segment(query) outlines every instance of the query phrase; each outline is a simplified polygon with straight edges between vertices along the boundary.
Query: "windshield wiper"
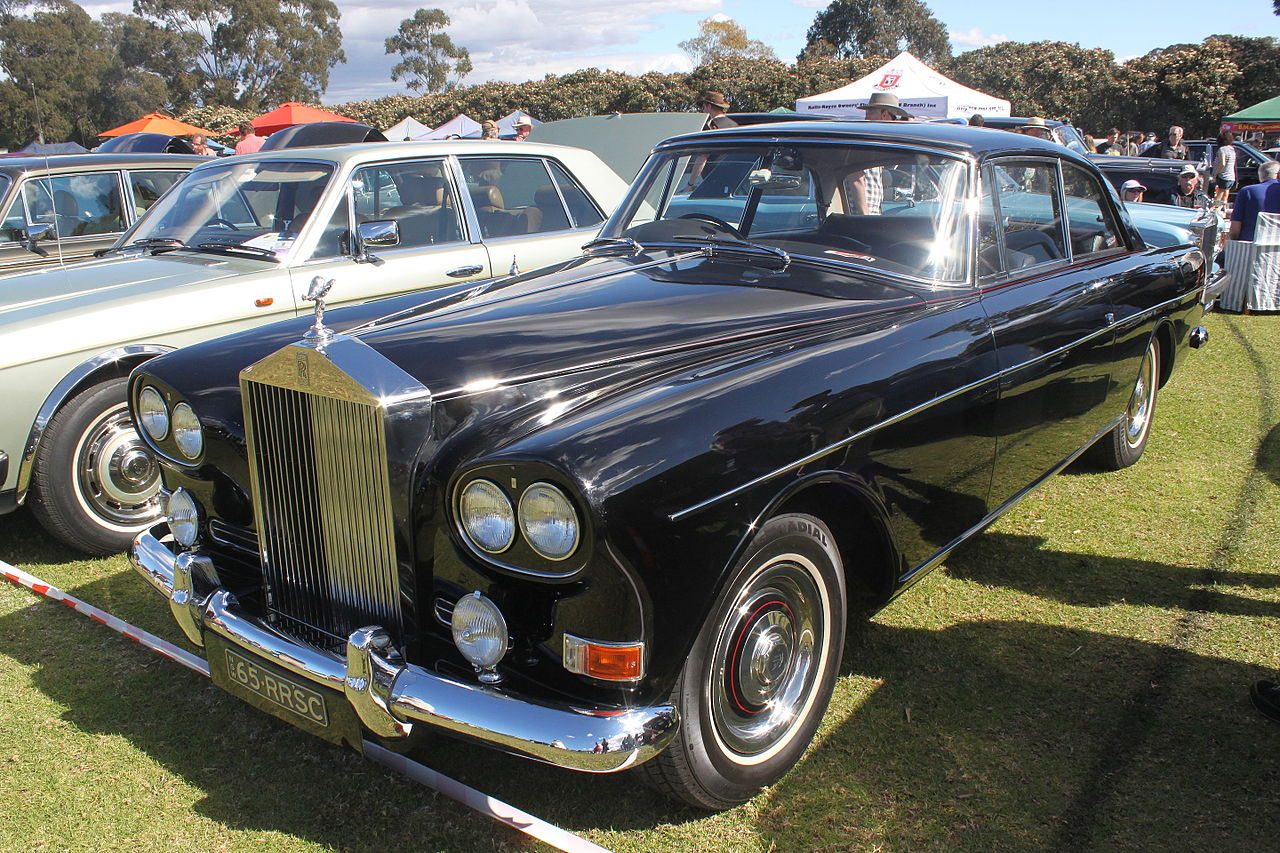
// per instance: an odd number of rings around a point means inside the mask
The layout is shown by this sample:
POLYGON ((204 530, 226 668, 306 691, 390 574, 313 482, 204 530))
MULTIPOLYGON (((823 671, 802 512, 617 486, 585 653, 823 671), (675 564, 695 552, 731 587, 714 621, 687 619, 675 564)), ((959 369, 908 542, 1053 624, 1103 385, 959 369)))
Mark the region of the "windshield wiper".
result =
POLYGON ((168 238, 159 237, 155 238, 141 238, 124 245, 100 250, 94 253, 94 257, 103 257, 130 249, 141 251, 151 250, 155 252, 161 250, 183 248, 186 244, 178 238, 168 238))
POLYGON ((777 269, 781 271, 787 269, 791 261, 790 255, 782 249, 748 241, 721 237, 689 236, 675 236, 669 239, 675 242, 703 244, 708 257, 713 257, 717 254, 733 254, 756 258, 768 258, 778 263, 777 269))
POLYGON ((280 263, 280 259, 274 251, 255 246, 251 246, 240 244, 235 244, 211 242, 199 243, 195 248, 202 251, 220 254, 245 254, 264 259, 276 263, 280 263))
POLYGON ((645 251, 644 247, 630 237, 599 237, 588 242, 581 247, 586 254, 593 256, 602 256, 618 254, 637 256, 645 251))

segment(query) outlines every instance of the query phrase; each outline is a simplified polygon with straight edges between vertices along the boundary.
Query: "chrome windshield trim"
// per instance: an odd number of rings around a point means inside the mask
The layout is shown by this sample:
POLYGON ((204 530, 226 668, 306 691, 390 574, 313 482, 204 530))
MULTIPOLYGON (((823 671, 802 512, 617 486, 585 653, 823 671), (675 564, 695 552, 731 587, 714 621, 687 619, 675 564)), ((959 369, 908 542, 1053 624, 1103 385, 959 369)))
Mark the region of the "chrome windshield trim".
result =
POLYGON ((879 430, 901 422, 934 406, 1044 361, 1075 347, 1114 332, 1118 328, 1135 323, 1152 314, 1196 296, 1197 291, 1191 291, 1113 322, 1072 342, 954 389, 869 426, 841 440, 726 491, 669 515, 670 521, 678 521, 729 498, 738 495, 772 479, 795 470, 844 448, 856 441, 879 430))

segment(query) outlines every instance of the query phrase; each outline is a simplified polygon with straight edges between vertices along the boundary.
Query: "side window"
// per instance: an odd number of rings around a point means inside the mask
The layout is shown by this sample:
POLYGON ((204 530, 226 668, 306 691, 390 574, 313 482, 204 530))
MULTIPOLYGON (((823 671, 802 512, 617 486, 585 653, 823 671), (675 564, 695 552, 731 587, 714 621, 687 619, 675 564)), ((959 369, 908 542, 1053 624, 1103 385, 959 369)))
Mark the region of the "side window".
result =
POLYGON ((108 234, 124 231, 123 205, 119 177, 116 173, 87 174, 56 176, 51 179, 52 202, 60 238, 108 234))
POLYGON ((23 197, 25 201, 30 223, 42 223, 55 224, 55 215, 51 181, 46 178, 27 181, 23 187, 23 197))
POLYGON ((1072 164, 1063 163, 1063 179, 1068 223, 1073 257, 1084 257, 1125 247, 1118 237, 1118 231, 1105 200, 1102 187, 1094 177, 1084 170, 1072 164))
POLYGON ((180 179, 183 173, 174 171, 134 171, 129 173, 129 181, 133 199, 134 213, 139 216, 147 210, 162 195, 180 179))
POLYGON ((1063 220, 1057 190, 1058 181, 1056 163, 1032 160, 1028 161, 1001 161, 992 168, 997 192, 1007 261, 1010 272, 1025 268, 1066 259, 1068 255, 1063 234, 1063 220))
MULTIPOLYGON (((398 222, 402 248, 413 248, 457 242, 464 239, 458 207, 445 171, 443 159, 364 166, 353 175, 352 187, 357 222, 393 219, 398 222)), ((335 218, 346 215, 335 211, 335 218)))
POLYGON ((979 280, 988 279, 1000 274, 1003 270, 1000 257, 1000 247, 999 243, 1000 229, 999 219, 995 201, 995 191, 998 182, 992 170, 988 168, 983 170, 982 191, 979 201, 978 224, 978 242, 976 268, 979 280))
POLYGON ((348 197, 344 195, 336 205, 311 256, 311 260, 322 260, 340 257, 352 251, 349 244, 351 229, 348 197))
POLYGON ((468 158, 460 161, 484 239, 564 230, 571 226, 543 160, 527 158, 468 158))
POLYGON ((555 181, 568 207, 574 227, 581 228, 598 225, 605 220, 596 206, 562 166, 554 162, 548 162, 549 166, 555 181))
POLYGON ((11 242, 20 240, 25 233, 27 222, 21 194, 15 193, 9 208, 0 224, 0 242, 11 242))

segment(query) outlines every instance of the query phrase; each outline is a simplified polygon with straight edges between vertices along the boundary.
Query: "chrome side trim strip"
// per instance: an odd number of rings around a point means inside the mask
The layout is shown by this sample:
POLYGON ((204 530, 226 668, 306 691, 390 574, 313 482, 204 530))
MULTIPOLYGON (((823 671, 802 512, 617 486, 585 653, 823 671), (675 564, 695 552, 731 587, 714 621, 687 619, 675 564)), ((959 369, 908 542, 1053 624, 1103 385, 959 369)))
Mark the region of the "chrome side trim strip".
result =
POLYGON ((584 708, 565 703, 551 704, 499 688, 447 677, 387 654, 385 630, 376 626, 355 630, 348 639, 346 660, 290 639, 241 609, 234 595, 217 586, 195 602, 190 571, 183 579, 184 563, 208 559, 197 555, 176 555, 162 540, 164 524, 138 535, 129 555, 135 569, 168 600, 185 631, 192 630, 199 645, 207 633, 280 666, 297 677, 336 691, 346 698, 368 730, 386 739, 407 737, 416 723, 520 756, 583 772, 607 773, 620 771, 647 761, 662 751, 679 730, 679 714, 672 704, 626 708, 584 708))
POLYGON ((118 347, 90 358, 69 372, 52 390, 41 407, 31 428, 18 469, 16 492, 17 503, 22 505, 29 487, 35 457, 49 422, 54 415, 83 381, 97 371, 111 364, 144 356, 148 359, 173 351, 174 347, 156 344, 136 345, 118 347))
POLYGON ((670 521, 678 521, 722 501, 737 495, 781 475, 788 473, 844 448, 856 441, 881 429, 891 426, 944 402, 1056 356, 1070 349, 1112 332, 1118 328, 1138 322, 1150 315, 1195 296, 1195 292, 1189 292, 1111 323, 1077 340, 1018 364, 1000 370, 990 375, 938 396, 861 430, 841 440, 717 495, 669 515, 670 521))

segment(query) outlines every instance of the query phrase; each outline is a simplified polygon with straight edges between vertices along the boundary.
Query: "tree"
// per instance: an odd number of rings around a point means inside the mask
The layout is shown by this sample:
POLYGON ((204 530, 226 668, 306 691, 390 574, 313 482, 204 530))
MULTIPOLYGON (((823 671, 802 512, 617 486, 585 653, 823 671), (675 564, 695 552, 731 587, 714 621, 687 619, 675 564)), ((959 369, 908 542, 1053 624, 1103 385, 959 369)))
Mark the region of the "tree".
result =
POLYGON ((1227 35, 1215 35, 1208 38, 1226 46, 1241 76, 1233 91, 1239 108, 1244 108, 1268 99, 1276 94, 1276 81, 1280 79, 1280 41, 1273 37, 1250 37, 1227 35))
POLYGON ((1130 105, 1124 78, 1111 50, 1081 48, 1078 44, 1044 41, 1035 43, 1006 42, 961 53, 945 67, 945 71, 958 82, 987 93, 1010 100, 1013 115, 1068 119, 1087 129, 1100 129, 1123 124, 1130 105))
POLYGON ((169 46, 180 52, 186 50, 185 62, 190 79, 199 84, 193 88, 193 101, 200 103, 232 104, 256 110, 282 100, 315 101, 327 86, 330 68, 345 60, 339 24, 340 14, 332 0, 227 0, 221 3, 204 0, 134 0, 134 12, 170 36, 169 46))
POLYGON ((396 82, 405 77, 405 85, 411 90, 421 92, 442 92, 454 88, 473 68, 467 48, 456 46, 445 30, 450 25, 450 17, 440 9, 425 9, 419 8, 413 16, 402 21, 396 34, 385 40, 385 54, 399 54, 401 61, 395 64, 391 71, 391 79, 396 82))
POLYGON ((746 31, 741 25, 730 19, 707 18, 699 22, 697 36, 677 44, 690 58, 696 67, 729 57, 736 57, 752 60, 778 60, 773 49, 761 41, 748 38, 746 31))
POLYGON ((921 0, 835 0, 828 7, 818 13, 807 33, 807 44, 800 58, 805 59, 832 55, 848 58, 876 55, 893 56, 906 49, 926 63, 939 64, 950 57, 950 43, 946 29, 921 0))
POLYGON ((1129 92, 1139 126, 1162 129, 1174 124, 1183 126, 1189 138, 1216 133, 1221 119, 1241 106, 1233 93, 1241 77, 1229 45, 1209 37, 1203 44, 1180 44, 1154 50, 1124 64, 1129 92))

